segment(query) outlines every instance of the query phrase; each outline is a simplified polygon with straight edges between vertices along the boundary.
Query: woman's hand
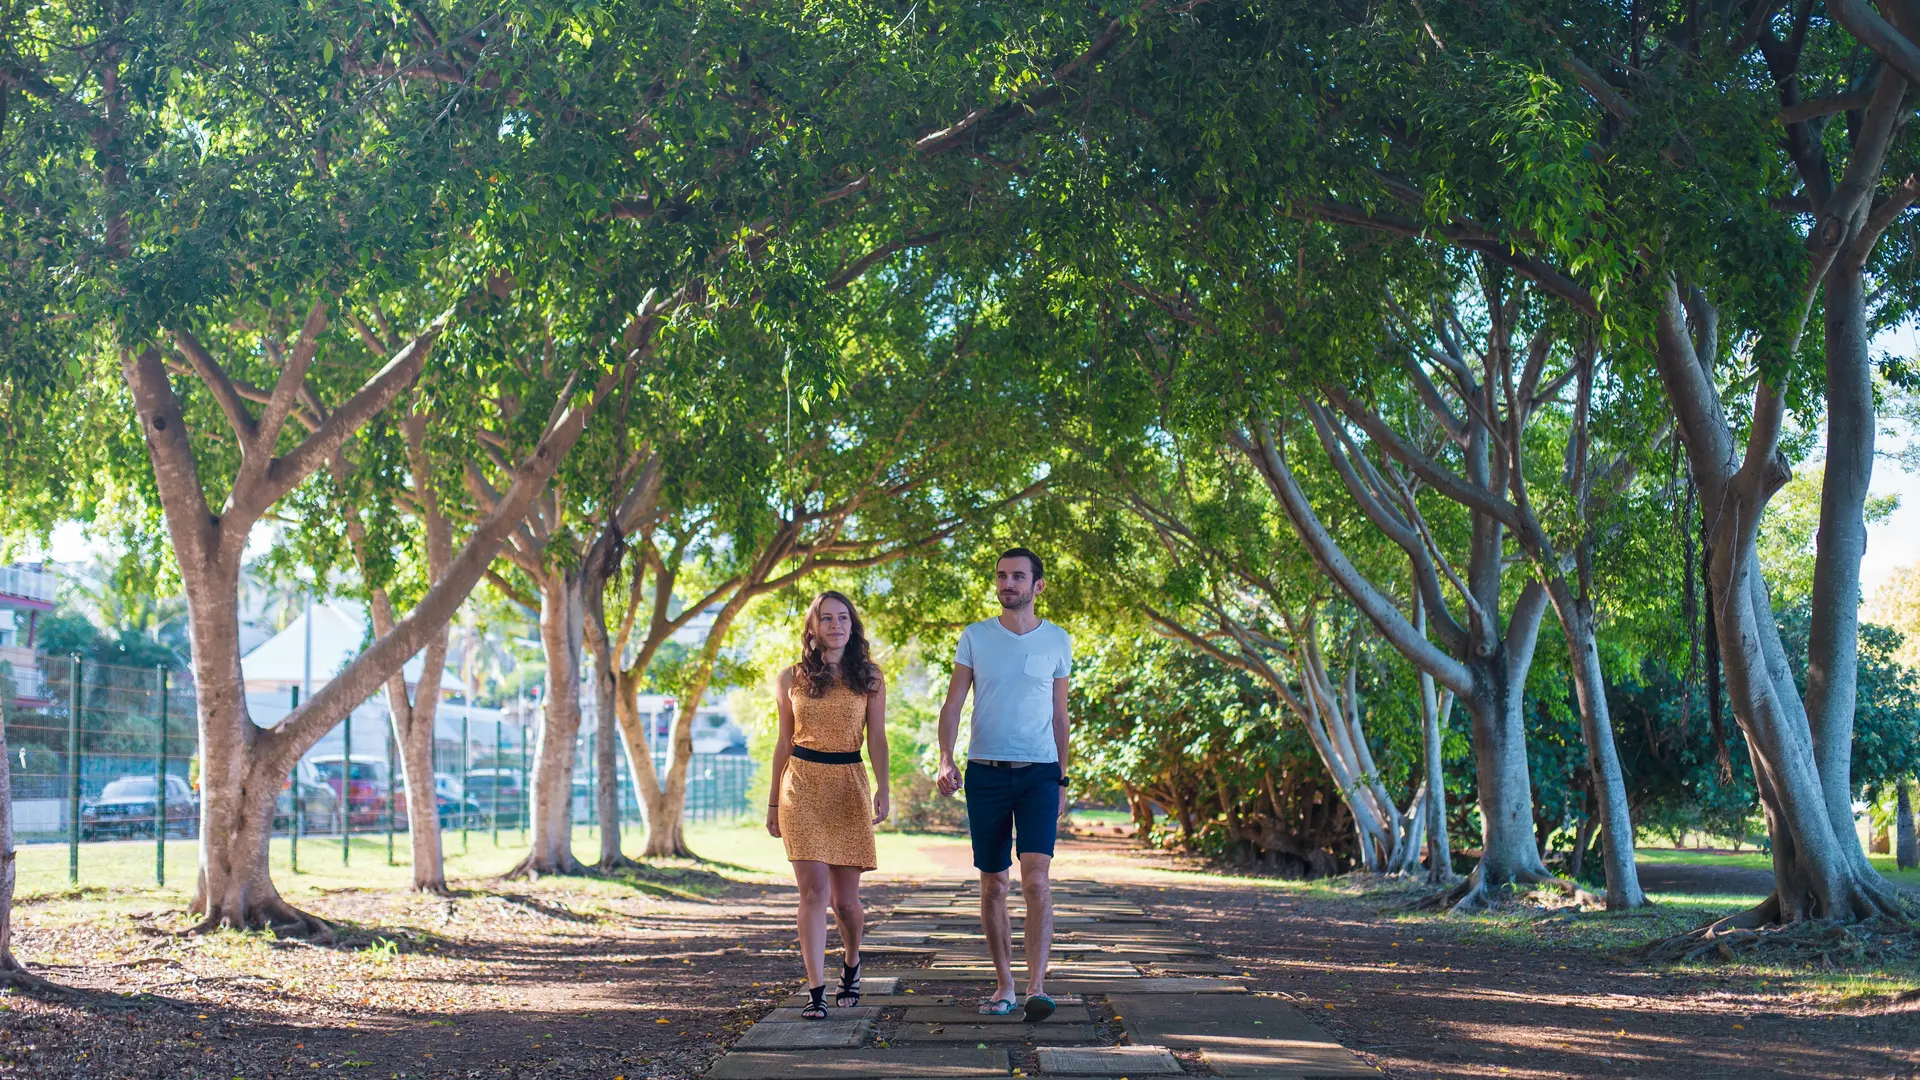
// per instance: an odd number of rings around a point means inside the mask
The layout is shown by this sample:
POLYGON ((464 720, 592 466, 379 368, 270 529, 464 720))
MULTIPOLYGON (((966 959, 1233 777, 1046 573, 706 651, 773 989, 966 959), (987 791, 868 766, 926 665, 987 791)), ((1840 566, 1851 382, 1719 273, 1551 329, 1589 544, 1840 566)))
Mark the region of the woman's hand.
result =
POLYGON ((778 812, 778 804, 769 804, 766 821, 766 827, 770 836, 778 839, 781 835, 778 812))
POLYGON ((890 815, 890 793, 884 790, 875 794, 873 802, 874 808, 873 824, 877 825, 885 821, 890 815))

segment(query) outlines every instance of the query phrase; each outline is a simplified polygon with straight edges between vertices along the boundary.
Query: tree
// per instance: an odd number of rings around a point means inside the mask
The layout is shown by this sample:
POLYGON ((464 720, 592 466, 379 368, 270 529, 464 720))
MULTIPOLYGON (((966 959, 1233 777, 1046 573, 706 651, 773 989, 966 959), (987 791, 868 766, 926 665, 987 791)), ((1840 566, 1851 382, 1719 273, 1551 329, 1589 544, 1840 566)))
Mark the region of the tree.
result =
MULTIPOLYGON (((441 43, 421 40, 421 23, 354 10, 158 10, 130 20, 123 12, 48 6, 30 11, 32 47, 10 71, 20 90, 6 137, 11 186, 4 207, 55 236, 47 256, 67 260, 85 283, 81 319, 119 358, 125 399, 97 386, 93 401, 103 426, 137 417, 145 438, 145 468, 121 461, 164 513, 191 615, 204 779, 201 873, 193 906, 207 925, 324 927, 279 899, 265 864, 274 795, 297 756, 437 632, 491 559, 492 552, 578 436, 593 406, 593 390, 555 410, 533 453, 515 465, 500 512, 482 523, 413 613, 272 729, 255 727, 240 693, 237 600, 241 556, 254 524, 316 477, 343 445, 410 388, 449 329, 511 290, 512 280, 483 265, 453 274, 452 300, 388 335, 396 350, 370 357, 335 327, 336 315, 373 319, 384 298, 446 256, 449 226, 473 223, 490 194, 486 170, 520 147, 499 140, 499 122, 459 109, 463 88, 355 72, 358 51, 400 58, 414 71, 444 59, 441 43)), ((455 44, 464 71, 490 80, 518 58, 505 48, 466 49, 489 33, 484 21, 455 44)), ((644 343, 650 313, 642 310, 625 351, 644 343)), ((609 374, 585 382, 601 392, 609 374)))
POLYGON ((1250 854, 1256 862, 1293 877, 1326 877, 1354 860, 1348 798, 1335 797, 1300 725, 1281 722, 1273 697, 1246 672, 1141 627, 1115 627, 1107 632, 1083 633, 1077 641, 1075 771, 1088 789, 1123 792, 1140 828, 1136 834, 1143 843, 1156 843, 1155 807, 1164 808, 1168 818, 1164 841, 1229 859, 1250 854))

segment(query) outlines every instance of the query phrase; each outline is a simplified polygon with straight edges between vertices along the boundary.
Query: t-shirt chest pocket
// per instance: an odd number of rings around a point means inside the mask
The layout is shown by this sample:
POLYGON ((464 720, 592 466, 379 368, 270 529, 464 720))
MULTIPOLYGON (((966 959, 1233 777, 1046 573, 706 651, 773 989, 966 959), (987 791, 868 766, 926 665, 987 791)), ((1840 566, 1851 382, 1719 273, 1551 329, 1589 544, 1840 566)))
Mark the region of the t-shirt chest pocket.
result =
POLYGON ((1025 659, 1023 670, 1026 675, 1033 678, 1047 678, 1051 677, 1055 668, 1055 661, 1051 655, 1043 653, 1029 653, 1025 659))

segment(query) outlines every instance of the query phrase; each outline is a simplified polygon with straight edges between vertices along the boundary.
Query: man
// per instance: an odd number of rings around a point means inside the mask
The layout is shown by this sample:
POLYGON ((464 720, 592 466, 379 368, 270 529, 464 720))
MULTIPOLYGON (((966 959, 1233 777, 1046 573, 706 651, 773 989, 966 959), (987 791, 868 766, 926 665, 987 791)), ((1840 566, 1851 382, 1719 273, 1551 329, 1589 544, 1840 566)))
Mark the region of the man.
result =
POLYGON ((1026 548, 1016 547, 999 556, 994 574, 1001 615, 968 625, 960 636, 948 693, 940 713, 938 789, 946 796, 965 790, 975 867, 981 872, 981 922, 998 978, 994 995, 978 1011, 988 1015, 1006 1015, 1016 1007, 1007 898, 1010 868, 1016 835, 1025 905, 1025 950, 1029 976, 1024 1018, 1031 1023, 1046 1019, 1057 1007, 1044 990, 1053 926, 1049 875, 1058 819, 1066 807, 1071 640, 1063 629, 1034 615, 1034 599, 1045 587, 1042 559, 1026 548), (961 710, 969 688, 974 694, 972 730, 964 779, 953 761, 961 710))

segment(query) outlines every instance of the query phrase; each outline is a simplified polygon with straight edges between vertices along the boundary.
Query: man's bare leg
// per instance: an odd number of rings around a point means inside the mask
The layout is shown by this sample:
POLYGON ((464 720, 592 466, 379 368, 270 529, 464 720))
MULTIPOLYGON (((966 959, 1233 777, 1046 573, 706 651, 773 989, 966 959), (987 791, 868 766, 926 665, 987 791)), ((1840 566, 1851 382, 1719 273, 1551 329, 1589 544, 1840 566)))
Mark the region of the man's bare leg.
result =
POLYGON ((1049 961, 1053 928, 1053 910, 1050 887, 1050 868, 1051 856, 1036 852, 1025 852, 1020 855, 1022 889, 1025 902, 1024 946, 1028 969, 1028 995, 1045 993, 1045 977, 1049 961))
POLYGON ((982 872, 980 882, 981 889, 980 910, 982 925, 990 956, 997 972, 996 989, 992 1000, 1017 1001, 1015 986, 1011 968, 1011 930, 1007 904, 1009 884, 1009 871, 1003 871, 996 873, 982 872))

